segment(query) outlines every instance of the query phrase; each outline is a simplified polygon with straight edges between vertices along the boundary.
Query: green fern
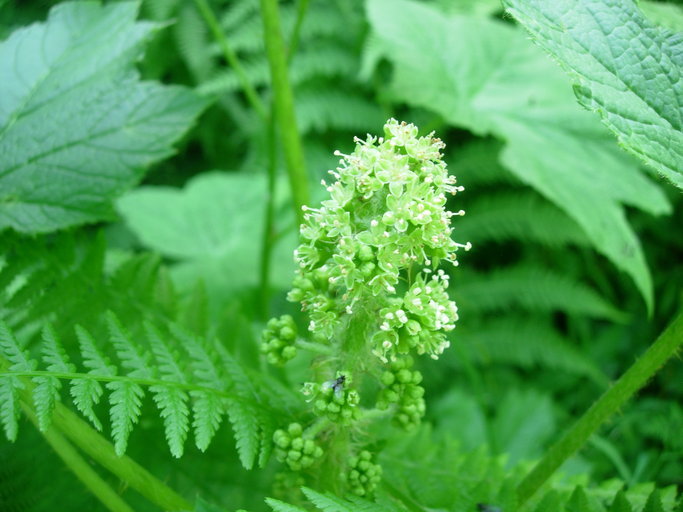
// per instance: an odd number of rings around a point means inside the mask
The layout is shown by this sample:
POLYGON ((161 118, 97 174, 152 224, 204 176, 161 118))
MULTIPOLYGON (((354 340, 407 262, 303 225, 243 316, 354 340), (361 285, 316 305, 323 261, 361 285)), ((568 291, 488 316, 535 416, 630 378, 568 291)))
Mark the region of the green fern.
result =
MULTIPOLYGON (((8 439, 16 440, 20 402, 20 391, 28 387, 25 377, 32 377, 37 384, 33 388, 33 401, 40 418, 41 428, 48 428, 51 414, 59 397, 61 379, 71 380, 71 396, 78 410, 98 428, 102 426, 95 413, 95 407, 104 393, 102 382, 108 392, 110 417, 115 448, 119 455, 125 452, 129 437, 140 416, 145 389, 149 388, 163 420, 167 441, 172 454, 180 458, 189 428, 188 393, 193 401, 193 422, 196 444, 202 451, 207 448, 226 411, 234 427, 240 457, 245 467, 252 467, 263 439, 257 405, 244 400, 245 393, 254 393, 245 375, 234 381, 219 367, 217 354, 201 340, 183 333, 178 327, 173 327, 173 334, 168 341, 152 325, 147 325, 147 339, 157 364, 152 366, 147 346, 135 341, 113 313, 107 313, 106 320, 109 332, 109 342, 115 351, 119 364, 112 364, 103 354, 88 331, 79 325, 76 330, 84 365, 88 372, 77 372, 69 361, 52 328, 45 327, 43 337, 43 360, 48 370, 36 371, 37 363, 23 350, 6 324, 0 322, 0 349, 7 363, 0 377, 0 417, 8 439), (175 350, 181 343, 191 362, 188 369, 182 366, 175 350)), ((237 375, 239 365, 232 359, 232 374, 237 375)))
POLYGON ((475 275, 461 272, 453 293, 460 303, 470 311, 486 313, 517 308, 534 311, 545 312, 557 311, 572 315, 582 315, 624 323, 626 315, 604 299, 591 288, 566 276, 530 263, 523 263, 493 271, 483 275, 475 275))

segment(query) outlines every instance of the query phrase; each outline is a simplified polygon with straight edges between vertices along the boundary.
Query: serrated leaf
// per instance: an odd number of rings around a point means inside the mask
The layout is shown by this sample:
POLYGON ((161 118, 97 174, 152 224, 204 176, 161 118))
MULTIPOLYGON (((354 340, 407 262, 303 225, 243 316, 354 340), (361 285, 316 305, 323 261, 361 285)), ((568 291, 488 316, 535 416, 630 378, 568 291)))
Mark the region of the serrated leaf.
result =
MULTIPOLYGON (((171 385, 166 386, 158 385, 151 387, 153 398, 160 410, 164 423, 166 437, 172 454, 176 457, 181 457, 184 450, 184 445, 189 428, 189 409, 187 403, 189 399, 187 392, 171 385)), ((148 323, 144 326, 146 334, 157 362, 157 367, 162 380, 178 383, 186 383, 186 378, 179 361, 177 354, 173 352, 157 329, 152 325, 148 323)))
POLYGON ((163 419, 166 438, 173 456, 179 458, 183 455, 184 445, 189 429, 189 409, 187 403, 189 398, 186 392, 173 386, 154 385, 150 389, 153 394, 153 399, 160 411, 163 419))
MULTIPOLYGON (((74 379, 71 384, 71 388, 70 393, 78 410, 88 418, 98 430, 102 431, 102 423, 97 417, 94 411, 94 406, 98 404, 104 390, 98 381, 91 379, 74 379)), ((116 375, 116 370, 99 351, 96 347, 94 341, 88 331, 77 325, 75 329, 83 361, 84 366, 89 369, 90 374, 110 377, 116 375)))
POLYGON ((658 27, 645 18, 632 0, 561 0, 550 2, 539 0, 504 0, 509 12, 530 31, 535 41, 548 51, 566 69, 575 85, 574 89, 580 103, 589 110, 599 114, 603 122, 617 137, 622 147, 641 158, 677 186, 683 189, 683 37, 658 27))
MULTIPOLYGON (((37 384, 33 392, 36 415, 38 419, 39 429, 44 432, 49 428, 51 421, 53 411, 56 403, 60 401, 60 392, 62 384, 59 378, 49 376, 43 377, 36 377, 32 380, 37 384)), ((43 339, 42 350, 43 360, 46 365, 48 371, 60 373, 72 373, 75 369, 74 365, 70 364, 66 354, 58 339, 56 334, 52 326, 48 324, 43 328, 43 339)))
POLYGON ((7 227, 29 233, 41 233, 112 217, 111 200, 138 182, 146 166, 172 153, 172 145, 189 126, 206 102, 185 88, 140 81, 133 64, 139 58, 143 44, 157 26, 135 21, 139 3, 119 2, 101 6, 94 2, 72 2, 53 7, 46 23, 37 23, 14 32, 0 47, 0 156, 0 230, 7 227))
POLYGON ((237 449, 241 463, 247 469, 252 469, 257 454, 259 450, 259 442, 261 434, 258 422, 253 408, 240 400, 229 400, 227 406, 227 413, 235 435, 237 449))
POLYGON ((17 377, 9 376, 0 378, 0 416, 7 439, 12 442, 16 441, 18 433, 18 420, 20 412, 19 401, 19 390, 24 388, 23 384, 17 377))
POLYGON ((322 494, 304 486, 302 490, 308 499, 318 508, 324 512, 354 512, 355 508, 352 508, 351 504, 340 498, 332 495, 328 493, 322 494))
MULTIPOLYGON (((19 391, 25 388, 24 384, 18 377, 11 376, 0 377, 0 417, 7 439, 12 442, 16 440, 18 433, 18 420, 20 413, 20 402, 19 391)), ((19 371, 33 371, 36 366, 36 361, 30 359, 27 353, 20 346, 15 336, 6 324, 0 319, 0 349, 2 356, 8 360, 10 370, 19 371)), ((8 363, 2 362, 3 367, 8 363)))
POLYGON ((493 134, 507 142, 501 155, 501 162, 518 177, 561 208, 583 229, 595 248, 633 279, 648 305, 652 307, 652 282, 639 241, 625 217, 624 205, 634 206, 654 214, 671 211, 663 192, 643 174, 636 163, 621 151, 595 119, 577 107, 565 77, 547 58, 527 41, 522 32, 499 21, 463 16, 445 16, 433 7, 406 0, 371 0, 367 3, 370 22, 376 35, 375 54, 370 58, 386 57, 393 65, 394 71, 390 89, 394 99, 435 111, 452 125, 467 128, 480 135, 493 134))
POLYGON ((660 495, 659 491, 656 488, 648 497, 647 501, 644 508, 643 507, 643 512, 664 512, 660 495))
POLYGON ((616 494, 609 510, 609 512, 632 512, 632 508, 623 491, 624 490, 618 490, 620 491, 616 494))
POLYGON ((110 407, 110 418, 112 426, 112 435, 116 454, 120 456, 124 454, 126 450, 129 436, 134 426, 140 417, 142 400, 144 396, 144 392, 141 386, 135 383, 119 381, 108 382, 106 386, 111 392, 109 397, 110 407))
POLYGON ((136 378, 152 378, 152 371, 149 365, 150 356, 140 345, 133 342, 130 334, 123 326, 116 316, 110 310, 106 315, 107 326, 110 336, 110 340, 115 349, 123 367, 130 370, 128 375, 136 378))
POLYGON ((297 506, 286 503, 276 499, 270 498, 266 498, 265 500, 268 505, 276 512, 307 512, 306 509, 301 508, 297 506))
POLYGON ((208 447, 211 441, 222 421, 224 410, 223 400, 219 397, 212 393, 204 391, 192 391, 191 395, 193 399, 193 427, 196 446, 201 451, 205 451, 208 447))

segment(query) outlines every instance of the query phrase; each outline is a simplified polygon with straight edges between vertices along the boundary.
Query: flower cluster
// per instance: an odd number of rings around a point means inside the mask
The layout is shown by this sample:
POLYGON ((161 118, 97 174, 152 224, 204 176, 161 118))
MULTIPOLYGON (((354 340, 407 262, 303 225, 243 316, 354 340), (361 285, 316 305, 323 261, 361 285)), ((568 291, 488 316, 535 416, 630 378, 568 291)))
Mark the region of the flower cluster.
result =
POLYGON ((468 249, 469 245, 458 244, 451 239, 451 216, 464 214, 446 211, 447 196, 462 190, 448 174, 440 153, 445 144, 431 136, 418 137, 416 126, 391 120, 384 126, 385 138, 369 137, 364 141, 356 139, 357 146, 351 155, 344 155, 337 170, 331 172, 336 182, 326 186, 330 196, 318 209, 305 207, 305 222, 301 227, 302 243, 295 252, 299 268, 289 299, 300 302, 311 318, 309 329, 319 339, 333 339, 346 315, 353 315, 354 307, 370 307, 383 311, 383 316, 374 327, 373 352, 385 362, 410 349, 437 357, 448 346, 444 332, 453 329, 457 317, 455 304, 448 299, 446 288, 448 281, 445 273, 433 274, 442 260, 457 264, 455 252, 461 247, 468 249), (400 296, 404 283, 408 283, 408 294, 400 296))
POLYGON ((297 329, 293 318, 289 315, 284 315, 278 318, 274 318, 270 319, 262 333, 262 341, 260 347, 261 352, 265 354, 269 363, 276 365, 283 365, 288 361, 295 357, 297 350, 294 344, 297 334, 297 329))
POLYGON ((358 496, 371 496, 381 479, 382 471, 382 467, 378 464, 373 463, 371 454, 368 450, 363 450, 356 456, 350 457, 348 461, 348 470, 344 477, 351 491, 358 496))
POLYGON ((399 426, 406 429, 410 429, 418 425, 425 413, 424 388, 419 385, 422 380, 422 374, 416 370, 411 370, 413 359, 409 357, 396 360, 390 364, 389 369, 382 374, 381 380, 385 387, 378 396, 377 405, 378 409, 386 409, 392 404, 396 406, 394 417, 394 422, 399 426))
POLYGON ((316 414, 327 417, 334 422, 338 421, 344 424, 348 424, 358 417, 360 411, 358 406, 360 398, 356 390, 350 389, 352 378, 350 372, 346 371, 337 372, 336 378, 325 382, 321 384, 309 382, 304 384, 302 391, 304 395, 310 396, 313 403, 313 407, 316 414))
POLYGON ((322 448, 315 443, 312 439, 304 439, 302 426, 297 423, 291 423, 286 430, 279 429, 274 432, 273 439, 275 446, 275 454, 279 461, 284 462, 288 465, 291 470, 298 471, 310 467, 323 453, 322 448))

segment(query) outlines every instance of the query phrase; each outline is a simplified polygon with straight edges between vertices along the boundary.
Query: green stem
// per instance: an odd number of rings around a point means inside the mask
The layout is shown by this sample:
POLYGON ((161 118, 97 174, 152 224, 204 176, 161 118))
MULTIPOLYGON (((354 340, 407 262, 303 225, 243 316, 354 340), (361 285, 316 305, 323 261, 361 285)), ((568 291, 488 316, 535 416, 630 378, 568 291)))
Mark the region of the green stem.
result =
POLYGON ((120 382, 133 383, 149 387, 156 386, 173 387, 190 391, 199 391, 208 392, 228 398, 235 398, 235 395, 222 390, 181 382, 141 378, 117 375, 105 376, 86 373, 70 372, 57 372, 36 370, 32 371, 9 371, 5 370, 0 372, 0 378, 5 377, 52 377, 67 380, 84 379, 93 380, 101 382, 120 382))
POLYGON ((268 161, 267 170, 267 195, 265 203, 265 214, 261 259, 260 285, 261 301, 261 318, 264 320, 269 317, 270 303, 270 264, 273 248, 275 241, 274 212, 274 201, 276 189, 276 170, 277 162, 276 139, 276 132, 274 119, 275 107, 274 102, 271 102, 269 121, 266 127, 266 144, 268 161))
POLYGON ((266 110, 261 100, 256 91, 253 87, 245 71, 236 55, 232 50, 226 38, 212 9, 206 0, 195 0, 195 4, 212 32, 221 49, 225 59, 235 72, 240 82, 247 99, 262 120, 266 120, 267 116, 266 110))
MULTIPOLYGON (((43 437, 71 471, 106 508, 114 512, 133 512, 132 508, 111 488, 56 429, 52 428, 42 433, 43 437)), ((38 419, 33 409, 30 405, 31 399, 29 392, 23 391, 21 405, 24 412, 37 429, 38 427, 38 419)))
POLYGON ((264 29, 264 35, 274 95, 275 117, 282 142, 296 217, 300 223, 304 222, 302 207, 310 203, 309 186, 306 171, 302 144, 297 126, 292 89, 288 78, 287 67, 287 57, 282 36, 278 9, 277 0, 261 0, 261 6, 264 29))
POLYGON ((683 311, 674 320, 655 342, 622 376, 614 385, 603 394, 559 441, 549 449, 541 460, 520 484, 517 490, 520 505, 524 504, 546 482, 559 466, 584 445, 589 437, 661 368, 665 362, 675 354, 683 342, 683 311))
POLYGON ((146 498, 163 509, 171 511, 190 510, 194 509, 191 504, 128 456, 117 456, 113 446, 90 426, 61 404, 57 404, 53 418, 53 424, 77 446, 96 461, 146 498))
POLYGON ((297 50, 300 38, 301 27, 309 6, 310 0, 299 0, 297 7, 297 16, 293 30, 289 40, 288 57, 288 61, 290 61, 297 50))

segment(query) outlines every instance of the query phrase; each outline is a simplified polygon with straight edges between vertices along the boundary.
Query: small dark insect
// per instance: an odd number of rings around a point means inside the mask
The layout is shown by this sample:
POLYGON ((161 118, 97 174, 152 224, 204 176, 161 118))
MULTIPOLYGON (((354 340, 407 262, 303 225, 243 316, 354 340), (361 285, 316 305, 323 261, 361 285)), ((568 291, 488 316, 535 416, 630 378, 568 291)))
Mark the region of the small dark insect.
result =
POLYGON ((477 503, 477 510, 480 512, 504 512, 498 507, 479 503, 478 505, 477 503))
POLYGON ((323 388, 327 389, 331 388, 334 392, 336 396, 340 396, 343 390, 343 387, 346 380, 346 376, 342 374, 338 378, 331 380, 327 381, 323 384, 323 388))

